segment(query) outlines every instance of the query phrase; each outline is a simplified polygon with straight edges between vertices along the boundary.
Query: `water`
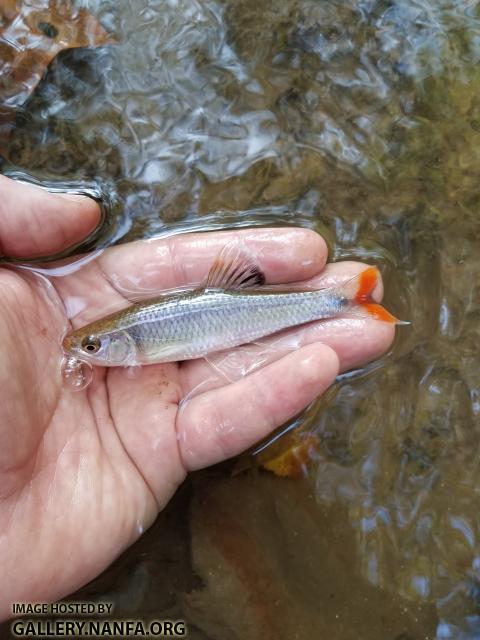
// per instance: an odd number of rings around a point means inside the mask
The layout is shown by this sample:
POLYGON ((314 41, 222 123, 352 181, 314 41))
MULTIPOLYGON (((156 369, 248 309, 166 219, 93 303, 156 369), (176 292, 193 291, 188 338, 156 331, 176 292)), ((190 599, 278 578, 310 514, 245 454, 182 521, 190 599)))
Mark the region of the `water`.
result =
POLYGON ((84 3, 120 41, 114 47, 61 53, 35 93, 18 113, 9 149, 10 163, 43 179, 98 181, 114 203, 96 244, 128 240, 181 229, 268 224, 300 224, 325 235, 334 261, 352 257, 380 265, 386 280, 386 306, 413 326, 400 332, 392 351, 379 361, 342 378, 299 422, 298 427, 320 443, 304 481, 276 479, 247 458, 232 475, 231 464, 193 476, 152 528, 125 556, 77 597, 115 599, 118 613, 131 617, 187 617, 193 638, 367 638, 372 639, 479 638, 480 549, 478 516, 480 379, 477 353, 480 334, 480 224, 478 215, 480 166, 480 15, 476 2, 412 0, 319 2, 312 0, 279 0, 275 4, 253 0, 139 0, 135 3, 92 0, 84 3))

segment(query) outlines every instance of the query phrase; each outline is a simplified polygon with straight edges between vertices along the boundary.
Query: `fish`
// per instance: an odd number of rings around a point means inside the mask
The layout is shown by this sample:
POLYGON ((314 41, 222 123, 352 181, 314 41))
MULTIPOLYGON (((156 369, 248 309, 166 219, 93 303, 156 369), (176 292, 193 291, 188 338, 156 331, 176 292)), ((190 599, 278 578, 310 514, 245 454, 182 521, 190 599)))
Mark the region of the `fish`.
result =
POLYGON ((265 275, 255 260, 244 250, 226 245, 214 262, 204 283, 198 288, 164 293, 148 300, 138 301, 125 308, 68 333, 63 340, 63 349, 67 355, 92 364, 108 367, 145 365, 190 360, 256 341, 289 328, 315 321, 337 317, 345 314, 369 316, 388 323, 404 324, 382 306, 373 301, 372 294, 379 280, 378 267, 370 266, 341 286, 318 289, 289 289, 284 287, 265 285, 265 275))

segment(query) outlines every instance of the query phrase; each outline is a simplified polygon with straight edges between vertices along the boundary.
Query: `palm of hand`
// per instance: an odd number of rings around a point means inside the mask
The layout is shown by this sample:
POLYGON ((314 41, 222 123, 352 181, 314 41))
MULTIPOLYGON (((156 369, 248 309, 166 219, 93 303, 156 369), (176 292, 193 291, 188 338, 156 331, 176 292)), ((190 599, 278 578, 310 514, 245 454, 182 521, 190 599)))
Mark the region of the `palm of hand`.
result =
MULTIPOLYGON (((205 362, 143 366, 133 377, 122 368, 96 369, 93 384, 86 390, 74 394, 63 382, 60 371, 60 343, 67 327, 64 306, 80 302, 86 306, 75 316, 75 327, 103 314, 107 308, 127 304, 112 283, 138 279, 149 268, 142 285, 168 288, 202 280, 218 250, 228 241, 232 234, 198 234, 168 241, 111 248, 98 261, 65 278, 53 279, 53 285, 29 273, 0 268, 0 562, 8 594, 0 599, 0 617, 8 614, 8 602, 54 599, 65 595, 94 577, 149 526, 183 480, 187 471, 223 460, 244 450, 302 409, 333 382, 339 368, 346 369, 378 355, 388 347, 392 337, 391 328, 371 320, 365 333, 365 321, 352 320, 350 325, 330 323, 302 334, 300 349, 282 357, 244 379, 231 384, 213 376, 205 362), (210 388, 179 408, 182 398, 207 380, 210 388), (353 348, 346 348, 346 339, 354 330, 362 331, 353 348)), ((246 240, 257 247, 269 282, 285 282, 310 278, 322 269, 326 256, 325 245, 316 234, 293 229, 244 232, 246 240)), ((362 267, 346 263, 325 276, 326 282, 350 276, 362 267)))
MULTIPOLYGON (((30 598, 45 596, 45 584, 51 585, 46 597, 64 593, 92 578, 103 564, 131 542, 149 525, 185 477, 186 471, 177 436, 197 426, 191 423, 192 411, 179 412, 179 402, 189 390, 188 379, 198 362, 181 369, 177 363, 144 367, 132 377, 122 369, 96 369, 94 381, 87 391, 74 393, 65 385, 60 374, 60 343, 66 327, 62 299, 91 297, 90 288, 73 276, 56 289, 34 276, 3 269, 0 276, 3 304, 1 317, 2 373, 2 396, 7 400, 0 406, 0 421, 4 429, 2 453, 2 528, 6 533, 5 545, 20 550, 10 568, 12 579, 32 572, 32 558, 25 555, 25 567, 19 567, 20 551, 35 546, 44 560, 39 568, 39 584, 29 581, 30 598)), ((212 457, 200 447, 185 456, 189 467, 202 465, 236 453, 239 447, 226 442, 211 447, 212 457)), ((204 408, 193 407, 193 413, 203 425, 208 418, 208 408, 215 403, 207 399, 204 408)), ((102 295, 102 308, 108 308, 119 295, 113 292, 110 297, 102 295)), ((110 288, 109 283, 97 281, 97 291, 110 288)), ((98 278, 103 277, 98 269, 91 267, 98 278)))
POLYGON ((1 386, 0 423, 2 427, 0 458, 0 526, 3 548, 10 549, 4 565, 14 595, 16 580, 23 581, 25 574, 38 579, 29 581, 29 598, 55 597, 92 578, 107 558, 112 558, 147 527, 171 496, 185 475, 176 439, 175 422, 178 405, 178 366, 157 367, 162 371, 142 371, 139 378, 131 380, 115 371, 100 371, 88 392, 72 393, 63 383, 59 368, 59 342, 66 326, 62 311, 39 283, 4 270, 0 276, 3 309, 0 314, 1 386), (154 465, 161 466, 162 478, 148 478, 154 470, 154 465), (34 547, 35 556, 24 552, 34 547), (38 576, 34 565, 38 561, 38 576))

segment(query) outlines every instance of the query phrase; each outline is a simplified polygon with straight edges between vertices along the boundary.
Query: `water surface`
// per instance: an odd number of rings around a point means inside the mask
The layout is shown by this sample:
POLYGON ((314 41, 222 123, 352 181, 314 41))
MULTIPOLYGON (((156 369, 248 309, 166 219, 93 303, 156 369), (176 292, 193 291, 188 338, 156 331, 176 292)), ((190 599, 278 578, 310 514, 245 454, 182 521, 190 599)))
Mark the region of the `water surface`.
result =
POLYGON ((298 427, 318 440, 319 448, 304 480, 277 479, 248 461, 232 477, 231 464, 193 476, 161 516, 154 527, 103 576, 76 596, 115 599, 118 613, 130 617, 186 617, 193 638, 254 640, 258 638, 411 639, 480 638, 479 444, 480 370, 477 352, 480 338, 480 189, 480 17, 477 3, 467 0, 348 0, 325 2, 314 0, 139 0, 135 1, 91 0, 83 3, 118 40, 117 46, 61 53, 32 97, 19 110, 8 153, 12 164, 43 179, 99 181, 114 203, 97 243, 124 241, 178 229, 226 227, 256 224, 300 224, 325 235, 332 260, 359 259, 380 265, 386 279, 387 306, 413 326, 400 332, 391 354, 342 378, 298 423, 298 427))

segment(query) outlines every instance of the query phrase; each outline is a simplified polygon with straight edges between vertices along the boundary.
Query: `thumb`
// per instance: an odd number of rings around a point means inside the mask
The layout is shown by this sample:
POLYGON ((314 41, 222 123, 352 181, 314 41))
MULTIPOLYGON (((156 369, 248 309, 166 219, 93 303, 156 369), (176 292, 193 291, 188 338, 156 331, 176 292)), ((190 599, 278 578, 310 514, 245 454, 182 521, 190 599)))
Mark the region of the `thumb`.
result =
POLYGON ((37 186, 21 183, 0 175, 0 255, 18 258, 26 258, 39 257, 57 253, 79 242, 95 229, 100 220, 100 208, 94 200, 86 196, 50 193, 37 186))

